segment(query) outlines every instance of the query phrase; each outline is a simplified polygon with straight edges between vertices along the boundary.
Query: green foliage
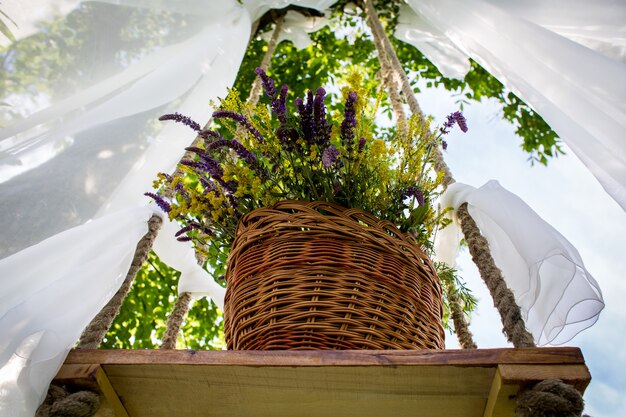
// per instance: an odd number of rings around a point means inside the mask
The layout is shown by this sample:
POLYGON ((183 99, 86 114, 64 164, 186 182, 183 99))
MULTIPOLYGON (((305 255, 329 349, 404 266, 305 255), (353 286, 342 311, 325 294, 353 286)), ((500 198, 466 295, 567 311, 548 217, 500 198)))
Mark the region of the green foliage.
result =
MULTIPOLYGON (((148 260, 137 274, 130 293, 126 298, 118 315, 100 347, 103 348, 150 349, 158 348, 164 333, 167 318, 175 302, 179 273, 161 262, 155 254, 151 253, 148 260)), ((193 303, 181 332, 180 341, 184 347, 195 349, 220 349, 224 346, 223 335, 222 314, 212 302, 203 299, 193 303)))
MULTIPOLYGON (((375 48, 361 21, 343 13, 336 8, 331 17, 331 24, 309 35, 313 43, 306 48, 299 50, 289 41, 279 43, 267 74, 279 80, 290 87, 288 101, 292 102, 297 97, 304 97, 308 89, 314 86, 327 86, 333 84, 337 79, 346 76, 352 65, 358 65, 367 75, 368 79, 374 80, 374 76, 379 67, 379 63, 374 52, 375 48), (349 33, 341 28, 351 27, 349 33)), ((256 35, 251 41, 237 76, 235 87, 240 93, 242 99, 246 99, 255 77, 254 69, 260 65, 267 46, 266 42, 256 35)), ((260 32, 270 30, 272 28, 262 28, 260 32)))
POLYGON ((456 295, 464 312, 468 317, 475 308, 477 304, 477 300, 469 288, 467 288, 464 282, 459 276, 457 270, 448 266, 444 263, 439 262, 435 264, 436 271, 444 289, 443 299, 444 305, 443 327, 448 329, 452 329, 450 321, 451 316, 450 301, 448 298, 448 291, 456 295))

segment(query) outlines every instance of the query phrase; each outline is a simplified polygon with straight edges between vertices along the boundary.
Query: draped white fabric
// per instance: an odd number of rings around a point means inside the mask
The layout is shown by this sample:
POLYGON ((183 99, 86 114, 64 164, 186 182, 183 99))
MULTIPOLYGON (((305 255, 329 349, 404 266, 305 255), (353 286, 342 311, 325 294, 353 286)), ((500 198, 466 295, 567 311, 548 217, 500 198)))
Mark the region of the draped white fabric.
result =
POLYGON ((445 34, 432 25, 422 16, 413 12, 411 8, 407 5, 401 5, 395 36, 400 39, 415 46, 427 58, 434 64, 445 77, 458 79, 462 80, 467 72, 470 70, 470 62, 467 56, 452 44, 445 34))
MULTIPOLYGON (((604 305, 601 291, 596 281, 586 269, 578 251, 556 230, 542 219, 521 199, 505 189, 496 181, 491 181, 478 189, 461 183, 451 185, 442 198, 442 206, 456 209, 463 203, 468 202, 468 211, 489 243, 491 253, 497 266, 501 269, 508 287, 514 292, 515 298, 521 309, 528 329, 539 345, 559 345, 571 340, 577 333, 595 324, 604 305)), ((458 223, 453 223, 442 231, 441 241, 437 243, 437 248, 445 248, 445 253, 440 255, 440 259, 452 265, 455 257, 449 247, 458 248, 458 223)))
MULTIPOLYGON (((407 16, 405 8, 402 22, 425 21, 435 28, 429 36, 437 40, 439 56, 427 55, 445 72, 448 65, 458 65, 460 52, 476 61, 538 112, 594 175, 607 191, 626 210, 626 149, 623 133, 626 128, 626 68, 624 58, 626 3, 618 0, 578 1, 567 2, 547 1, 516 2, 507 0, 407 0, 408 4, 419 17, 407 16)), ((412 32, 405 27, 397 34, 404 40, 428 51, 429 42, 409 36, 412 32)))
POLYGON ((0 263, 1 290, 0 295, 0 388, 0 416, 32 416, 69 350, 79 337, 84 328, 116 292, 126 276, 138 241, 148 230, 147 223, 153 212, 150 208, 142 207, 121 211, 63 232, 7 258, 0 263))
MULTIPOLYGON (((234 79, 247 45, 251 23, 246 11, 233 0, 213 3, 216 20, 199 23, 196 18, 190 18, 182 40, 156 48, 149 48, 133 62, 108 76, 76 90, 63 99, 4 129, 1 134, 0 175, 0 191, 5 198, 0 203, 4 214, 0 219, 0 228, 7 238, 0 243, 0 258, 15 252, 65 229, 82 223, 96 215, 143 203, 142 191, 151 189, 151 182, 156 172, 171 170, 193 136, 184 127, 150 123, 166 110, 183 110, 200 122, 206 122, 210 116, 209 99, 224 95, 234 79)), ((106 24, 116 15, 119 7, 130 13, 129 6, 116 6, 88 3, 89 10, 106 24)), ((106 28, 95 26, 84 35, 112 44, 106 28)), ((152 16, 147 13, 135 13, 140 23, 150 24, 152 16)), ((123 52, 129 47, 121 41, 109 48, 123 52)))
MULTIPOLYGON (((281 1, 247 0, 243 6, 234 0, 177 1, 109 0, 83 3, 72 14, 73 21, 84 19, 74 30, 86 29, 82 36, 94 44, 87 47, 63 50, 79 63, 92 60, 94 77, 77 81, 57 95, 40 94, 32 98, 10 96, 14 122, 0 131, 0 207, 3 211, 0 228, 0 415, 32 416, 46 392, 47 386, 86 324, 115 293, 126 274, 138 240, 147 230, 147 221, 151 214, 144 195, 158 171, 170 172, 194 136, 188 129, 171 123, 155 125, 152 121, 166 111, 180 111, 203 123, 210 117, 209 100, 224 96, 233 83, 248 43, 252 21, 271 8, 292 3, 324 9, 335 1, 281 1), (118 38, 114 36, 120 16, 129 16, 127 32, 118 38), (106 60, 97 55, 100 48, 110 53, 106 60), (143 29, 150 35, 141 38, 143 29)), ((191 292, 196 297, 209 296, 222 308, 224 292, 196 263, 190 246, 173 241, 175 226, 167 221, 154 247, 165 261, 182 272, 178 290, 191 292)), ((300 39, 314 28, 301 20, 293 19, 292 37, 300 39)), ((71 12, 70 1, 51 1, 50 8, 71 12)), ((59 85, 65 80, 61 72, 53 77, 59 85)), ((51 81, 48 90, 59 89, 51 81)), ((70 67, 66 79, 73 75, 70 67)))
MULTIPOLYGON (((278 39, 278 43, 287 40, 291 41, 297 49, 302 49, 308 47, 312 42, 308 34, 316 31, 327 25, 329 20, 325 17, 312 17, 310 18, 294 11, 288 11, 284 18, 283 24, 278 39)), ((267 42, 271 37, 273 32, 267 32, 262 36, 267 42)))

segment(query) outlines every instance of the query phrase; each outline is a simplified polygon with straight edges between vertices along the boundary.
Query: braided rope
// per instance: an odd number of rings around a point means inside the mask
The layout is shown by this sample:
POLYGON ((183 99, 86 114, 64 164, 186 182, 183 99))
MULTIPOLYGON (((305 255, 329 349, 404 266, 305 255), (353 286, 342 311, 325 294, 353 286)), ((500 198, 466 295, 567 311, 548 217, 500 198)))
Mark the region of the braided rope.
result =
POLYGON ((460 344, 463 349, 477 349, 477 345, 473 339, 473 336, 470 330, 462 307, 460 298, 453 284, 448 284, 445 289, 448 302, 450 309, 452 320, 453 320, 455 333, 460 344))
POLYGON ((62 387, 55 385, 50 385, 48 392, 45 399, 36 412, 35 417, 91 417, 95 415, 100 406, 100 397, 97 393, 89 391, 79 391, 72 394, 62 387))
POLYGON ((536 384, 532 388, 523 391, 518 395, 516 403, 516 417, 580 417, 584 408, 584 402, 580 393, 573 386, 566 384, 560 380, 551 379, 542 381, 536 384))
POLYGON ((160 349, 175 349, 179 333, 185 318, 189 310, 192 297, 190 292, 182 292, 177 298, 174 306, 167 320, 166 329, 160 349))
MULTIPOLYGON (((259 67, 261 67, 266 73, 271 63, 271 59, 275 52, 284 20, 284 14, 282 14, 275 19, 275 26, 271 37, 268 43, 266 51, 259 67)), ((247 102, 253 106, 257 104, 262 92, 262 82, 259 76, 255 78, 250 91, 247 102)))
MULTIPOLYGON (((379 19, 371 0, 364 0, 365 9, 373 36, 380 45, 379 54, 386 56, 395 74, 400 78, 401 84, 401 89, 412 113, 423 118, 423 113, 416 98, 407 75, 387 35, 379 19)), ((455 181, 449 168, 443 159, 443 155, 437 146, 433 146, 433 155, 436 171, 444 171, 444 176, 443 185, 447 186, 455 181)))
POLYGON ((159 229, 162 224, 162 220, 158 215, 153 215, 148 222, 148 231, 138 243, 130 268, 124 281, 118 291, 98 314, 94 318, 84 330, 79 341, 77 348, 82 349, 94 349, 98 348, 118 313, 123 302, 131 287, 137 273, 147 259, 159 229))
POLYGON ((382 84, 386 87, 395 117, 396 115, 397 124, 400 136, 405 137, 407 134, 408 128, 406 115, 402 103, 401 97, 398 91, 399 89, 394 71, 390 62, 389 57, 383 47, 381 40, 379 36, 374 36, 374 41, 376 48, 379 53, 379 61, 381 66, 382 84))

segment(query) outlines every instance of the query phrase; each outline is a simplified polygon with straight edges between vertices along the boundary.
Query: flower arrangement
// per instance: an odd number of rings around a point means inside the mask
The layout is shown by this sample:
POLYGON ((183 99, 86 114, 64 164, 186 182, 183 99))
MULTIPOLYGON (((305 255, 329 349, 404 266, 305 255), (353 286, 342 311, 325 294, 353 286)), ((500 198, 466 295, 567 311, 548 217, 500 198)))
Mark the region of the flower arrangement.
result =
POLYGON ((174 195, 168 199, 159 194, 147 193, 169 216, 185 225, 176 236, 182 241, 193 241, 199 251, 211 250, 212 254, 227 254, 239 219, 248 212, 284 200, 327 201, 351 208, 358 208, 396 225, 402 232, 411 234, 419 245, 430 251, 434 230, 445 225, 446 219, 433 205, 441 190, 443 173, 434 172, 432 156, 434 146, 448 146, 442 138, 455 123, 465 132, 468 128, 461 112, 452 113, 437 134, 431 133, 430 120, 413 116, 402 134, 391 134, 388 139, 377 138, 375 132, 375 118, 381 97, 371 101, 363 87, 362 76, 356 71, 346 78, 347 86, 342 89, 343 115, 331 118, 326 103, 326 91, 321 87, 314 93, 309 90, 306 97, 294 100, 295 111, 289 109, 286 103, 288 88, 285 84, 278 92, 274 81, 258 68, 267 100, 253 106, 240 101, 237 94, 229 94, 212 116, 223 124, 221 130, 202 130, 199 124, 177 113, 162 116, 160 120, 174 120, 188 126, 206 141, 203 146, 186 148, 196 157, 181 161, 184 176, 178 178, 160 173, 154 187, 160 190, 171 189, 174 195))

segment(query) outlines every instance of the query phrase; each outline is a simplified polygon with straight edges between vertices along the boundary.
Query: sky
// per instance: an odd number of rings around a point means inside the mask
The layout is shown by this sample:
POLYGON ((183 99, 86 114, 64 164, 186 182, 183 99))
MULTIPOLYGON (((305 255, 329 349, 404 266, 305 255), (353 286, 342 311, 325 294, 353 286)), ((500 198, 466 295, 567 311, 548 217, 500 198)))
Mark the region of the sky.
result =
MULTIPOLYGON (((626 409, 626 377, 623 371, 626 367, 626 350, 622 349, 626 341, 626 307, 621 297, 626 291, 626 262, 623 239, 626 234, 626 214, 608 194, 575 155, 564 146, 566 154, 550 160, 547 167, 540 165, 531 166, 527 159, 528 155, 520 149, 521 139, 515 135, 513 126, 500 117, 500 106, 494 99, 465 105, 464 114, 468 121, 469 131, 465 134, 456 129, 447 137, 448 147, 445 158, 457 182, 479 187, 492 179, 498 180, 501 185, 521 198, 536 212, 570 241, 578 250, 588 271, 599 282, 606 306, 595 325, 574 337, 566 346, 577 346, 581 348, 593 379, 585 394, 586 412, 592 416, 621 417, 626 409)), ((472 315, 470 327, 479 348, 502 347, 509 345, 502 333, 500 318, 471 258, 466 250, 459 255, 458 266, 469 287, 479 299, 478 309, 472 315)), ((438 126, 445 116, 459 107, 450 93, 442 89, 423 89, 418 98, 424 112, 434 116, 438 126)), ((458 348, 458 343, 454 335, 447 334, 446 342, 447 348, 458 348)))

